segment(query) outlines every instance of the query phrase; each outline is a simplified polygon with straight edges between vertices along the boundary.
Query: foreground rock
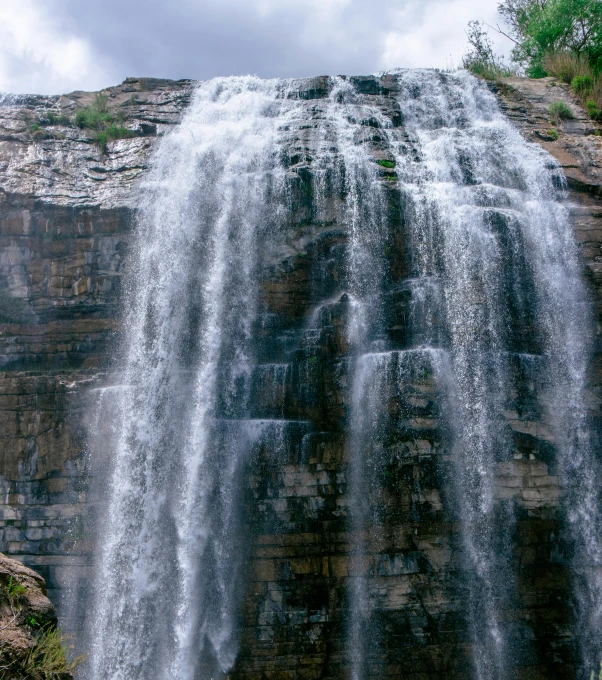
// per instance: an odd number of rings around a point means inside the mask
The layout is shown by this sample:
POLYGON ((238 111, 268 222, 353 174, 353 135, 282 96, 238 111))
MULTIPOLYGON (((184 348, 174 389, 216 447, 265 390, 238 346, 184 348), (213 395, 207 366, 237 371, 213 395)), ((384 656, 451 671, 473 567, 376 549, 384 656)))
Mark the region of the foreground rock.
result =
POLYGON ((73 677, 70 666, 65 659, 65 648, 57 624, 54 608, 47 596, 44 579, 35 572, 19 563, 0 554, 0 677, 4 680, 38 679, 43 680, 50 677, 68 680, 73 677))

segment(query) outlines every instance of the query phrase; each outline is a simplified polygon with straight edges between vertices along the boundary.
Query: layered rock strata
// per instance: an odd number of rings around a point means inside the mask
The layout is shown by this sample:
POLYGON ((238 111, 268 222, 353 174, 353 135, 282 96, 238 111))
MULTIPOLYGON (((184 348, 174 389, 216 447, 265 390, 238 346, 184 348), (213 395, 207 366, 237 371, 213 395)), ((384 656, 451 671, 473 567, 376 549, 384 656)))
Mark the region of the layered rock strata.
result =
MULTIPOLYGON (((178 121, 190 97, 192 83, 131 79, 107 92, 110 104, 139 136, 109 143, 106 156, 83 131, 69 127, 48 128, 48 139, 33 139, 29 126, 49 110, 68 113, 92 101, 92 94, 78 93, 59 98, 27 98, 19 108, 0 108, 0 332, 0 490, 0 549, 45 575, 51 597, 68 605, 67 587, 86 582, 93 536, 86 520, 88 466, 85 432, 103 386, 118 362, 120 304, 134 215, 136 182, 142 179, 156 140, 178 121)), ((286 246, 266 255, 262 286, 260 337, 270 362, 290 360, 285 384, 275 362, 272 374, 257 380, 258 419, 285 415, 300 431, 288 437, 277 458, 266 449, 255 452, 247 479, 247 522, 252 542, 243 615, 242 648, 232 678, 339 678, 345 674, 346 591, 354 574, 348 519, 348 448, 343 425, 349 409, 348 386, 341 380, 347 360, 348 298, 331 299, 337 278, 343 276, 346 235, 336 223, 312 224, 309 206, 311 165, 305 138, 311 128, 311 101, 319 115, 319 102, 328 92, 327 78, 303 82, 297 96, 308 101, 309 119, 288 132, 288 165, 295 182, 296 213, 291 216, 286 246), (300 422, 312 422, 309 432, 300 422)), ((403 410, 408 429, 398 436, 404 462, 384 481, 381 501, 386 518, 379 545, 372 546, 380 561, 371 581, 387 653, 373 661, 377 677, 448 678, 468 676, 470 645, 458 555, 458 520, 443 512, 449 463, 444 450, 433 375, 427 371, 412 375, 391 401, 391 409, 403 410)), ((498 464, 497 498, 514 500, 518 513, 512 568, 518 579, 517 598, 504 615, 518 652, 513 672, 519 678, 574 678, 575 649, 570 606, 570 540, 558 510, 562 492, 553 457, 550 429, 533 403, 533 388, 526 374, 506 416, 515 438, 515 458, 498 464)), ((511 79, 497 86, 502 107, 530 140, 541 144, 561 163, 569 183, 569 203, 591 290, 601 312, 602 270, 601 138, 565 87, 548 79, 533 81, 511 79), (561 124, 558 141, 551 139, 547 105, 561 98, 571 102, 577 119, 561 124)), ((393 76, 354 78, 355 88, 401 127, 393 76)), ((403 341, 408 301, 401 293, 389 330, 403 341)), ((600 367, 599 354, 591 380, 591 418, 599 419, 600 367)), ((376 159, 387 157, 372 123, 366 121, 367 143, 376 159)), ((396 246, 401 280, 407 243, 401 237, 396 246)))

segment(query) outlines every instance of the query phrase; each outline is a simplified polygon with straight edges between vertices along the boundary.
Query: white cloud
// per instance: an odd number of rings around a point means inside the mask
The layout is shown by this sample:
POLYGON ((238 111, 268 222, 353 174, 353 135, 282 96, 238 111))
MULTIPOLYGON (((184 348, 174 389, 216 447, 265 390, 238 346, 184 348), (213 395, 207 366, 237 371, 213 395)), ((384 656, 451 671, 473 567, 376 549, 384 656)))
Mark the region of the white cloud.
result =
MULTIPOLYGON (((127 76, 145 75, 169 78, 209 78, 216 75, 251 73, 266 77, 294 77, 331 73, 363 74, 394 67, 443 67, 459 64, 466 45, 466 25, 470 19, 482 19, 495 24, 497 0, 388 0, 377 7, 366 0, 104 0, 100 3, 83 0, 0 0, 0 91, 54 93, 80 89, 91 90, 117 83, 127 76)), ((506 39, 500 40, 500 49, 508 50, 506 39)))
MULTIPOLYGON (((499 19, 497 15, 497 0, 437 0, 425 3, 420 0, 410 0, 402 9, 398 10, 394 27, 386 33, 385 48, 381 55, 381 65, 383 69, 397 67, 443 67, 458 66, 467 44, 466 29, 469 21, 478 19, 495 26, 499 19)), ((509 50, 508 40, 500 37, 493 31, 489 31, 497 52, 505 55, 509 50)))
POLYGON ((94 89, 107 85, 108 72, 99 65, 99 61, 88 42, 69 31, 61 24, 49 3, 43 3, 36 0, 4 0, 0 5, 0 90, 16 92, 53 93, 83 88, 94 89))

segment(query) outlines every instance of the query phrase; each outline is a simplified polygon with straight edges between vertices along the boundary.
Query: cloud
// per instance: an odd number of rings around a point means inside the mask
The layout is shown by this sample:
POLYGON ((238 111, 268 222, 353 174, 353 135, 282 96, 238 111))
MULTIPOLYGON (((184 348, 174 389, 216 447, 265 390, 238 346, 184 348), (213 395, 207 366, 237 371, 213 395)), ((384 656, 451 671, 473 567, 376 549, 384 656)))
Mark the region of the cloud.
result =
POLYGON ((0 91, 46 93, 72 90, 85 85, 90 88, 100 87, 107 75, 95 56, 92 45, 70 30, 60 19, 61 15, 53 12, 52 3, 35 0, 6 0, 0 4, 0 91))
MULTIPOLYGON (((478 19, 495 26, 499 19, 497 12, 497 2, 489 2, 481 0, 432 0, 425 2, 406 2, 402 8, 398 9, 393 28, 386 33, 385 48, 381 56, 382 68, 392 68, 397 66, 418 67, 458 67, 466 47, 466 29, 469 21, 478 19)), ((507 55, 509 51, 509 41, 490 30, 490 33, 497 53, 507 55)))
POLYGON ((19 92, 61 93, 76 89, 96 89, 119 82, 128 76, 204 79, 219 75, 253 73, 263 77, 295 77, 321 74, 368 73, 399 66, 446 66, 459 63, 466 43, 465 29, 468 21, 476 17, 495 22, 497 0, 390 0, 375 9, 374 4, 361 0, 106 0, 102 3, 77 0, 3 0, 0 10, 0 90, 19 92))

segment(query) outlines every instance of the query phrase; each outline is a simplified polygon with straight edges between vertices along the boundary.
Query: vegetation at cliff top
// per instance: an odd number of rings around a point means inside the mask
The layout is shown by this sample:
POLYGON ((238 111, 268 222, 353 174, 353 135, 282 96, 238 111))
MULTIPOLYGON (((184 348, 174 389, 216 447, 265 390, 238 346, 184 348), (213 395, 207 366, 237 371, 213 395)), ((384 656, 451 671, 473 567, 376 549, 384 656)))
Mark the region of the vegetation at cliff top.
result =
POLYGON ((502 59, 495 55, 485 24, 476 20, 469 23, 467 32, 469 48, 463 59, 463 66, 474 73, 488 79, 496 79, 513 71, 535 78, 551 75, 570 85, 592 119, 602 122, 602 0, 503 0, 497 5, 504 24, 493 29, 511 40, 514 44, 512 55, 513 68, 505 65, 502 59))
POLYGON ((102 151, 106 154, 108 142, 137 136, 137 133, 123 126, 123 119, 109 110, 109 99, 107 95, 98 92, 93 101, 89 106, 77 109, 73 118, 50 111, 30 126, 30 132, 35 139, 60 138, 62 135, 52 134, 43 129, 46 127, 58 125, 67 126, 75 126, 81 129, 89 129, 92 133, 92 138, 102 151))
POLYGON ((106 152, 108 142, 119 139, 130 138, 136 136, 136 133, 123 126, 123 120, 118 118, 109 111, 107 95, 100 93, 95 96, 93 103, 90 106, 76 110, 74 121, 77 126, 82 129, 87 128, 93 130, 93 138, 102 151, 106 152))
POLYGON ((463 58, 463 67, 468 70, 488 80, 496 80, 502 77, 508 77, 516 74, 516 70, 504 63, 502 59, 495 55, 492 42, 482 23, 478 21, 471 21, 468 25, 467 38, 468 36, 469 49, 463 58))

